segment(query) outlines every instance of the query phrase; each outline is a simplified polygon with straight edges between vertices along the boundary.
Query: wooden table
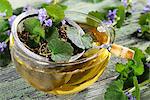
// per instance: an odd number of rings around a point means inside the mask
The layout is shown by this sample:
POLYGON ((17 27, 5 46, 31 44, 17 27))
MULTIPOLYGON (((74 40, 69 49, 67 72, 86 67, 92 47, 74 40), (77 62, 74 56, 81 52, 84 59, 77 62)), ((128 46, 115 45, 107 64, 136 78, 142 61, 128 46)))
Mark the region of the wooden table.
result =
MULTIPOLYGON (((70 95, 61 96, 57 96, 43 93, 44 92, 39 91, 32 87, 23 80, 16 72, 15 68, 12 63, 5 67, 0 67, 0 100, 10 100, 8 99, 15 100, 46 100, 44 99, 53 100, 103 100, 103 97, 106 89, 109 83, 116 77, 117 73, 115 73, 114 68, 115 63, 119 62, 123 62, 124 60, 113 56, 112 57, 107 68, 103 74, 96 83, 79 93, 70 95)), ((116 29, 116 43, 125 46, 131 46, 138 47, 143 50, 149 45, 150 45, 150 41, 139 39, 131 35, 131 34, 137 30, 139 26, 137 22, 138 17, 139 19, 140 13, 145 5, 146 0, 133 0, 135 4, 133 8, 134 12, 133 16, 127 20, 126 21, 123 27, 119 29, 116 29)), ((104 0, 103 2, 95 4, 86 3, 84 2, 79 2, 82 0, 70 0, 64 3, 68 5, 69 5, 69 10, 81 11, 85 13, 89 13, 88 12, 93 10, 97 10, 101 11, 103 7, 117 5, 117 0, 104 0), (112 5, 107 5, 110 4, 112 5)), ((14 8, 24 5, 25 3, 38 4, 37 2, 38 2, 43 0, 26 0, 26 3, 25 0, 9 0, 13 5, 14 8), (30 3, 32 2, 36 2, 37 3, 30 3)), ((148 100, 149 97, 150 99, 150 88, 141 93, 141 96, 142 100, 148 100)))

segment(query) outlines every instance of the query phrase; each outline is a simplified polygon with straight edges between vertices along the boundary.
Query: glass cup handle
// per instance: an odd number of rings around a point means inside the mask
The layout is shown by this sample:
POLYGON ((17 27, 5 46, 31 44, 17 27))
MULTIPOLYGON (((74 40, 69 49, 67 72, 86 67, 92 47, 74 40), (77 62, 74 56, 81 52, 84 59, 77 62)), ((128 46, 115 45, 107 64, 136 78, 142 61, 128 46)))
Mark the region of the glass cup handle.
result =
POLYGON ((115 38, 115 31, 113 27, 109 26, 108 29, 109 27, 110 37, 111 37, 110 44, 111 42, 110 46, 109 51, 113 54, 118 57, 129 59, 133 59, 134 57, 135 51, 130 49, 126 47, 124 47, 120 45, 115 44, 113 43, 115 38))

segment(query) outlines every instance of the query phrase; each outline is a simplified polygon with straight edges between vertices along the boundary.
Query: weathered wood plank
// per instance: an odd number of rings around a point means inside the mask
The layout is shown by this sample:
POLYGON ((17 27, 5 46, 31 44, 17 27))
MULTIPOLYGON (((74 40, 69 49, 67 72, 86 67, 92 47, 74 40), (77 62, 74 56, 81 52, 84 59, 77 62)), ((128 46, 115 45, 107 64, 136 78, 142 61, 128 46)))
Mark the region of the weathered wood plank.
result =
MULTIPOLYGON (((99 100, 103 100, 103 95, 108 85, 114 78, 117 74, 114 70, 114 66, 116 62, 124 62, 124 60, 116 57, 112 57, 107 68, 103 74, 98 81, 91 86, 85 90, 79 93, 71 95, 59 96, 45 94, 45 93, 38 91, 30 86, 16 73, 15 68, 12 63, 6 67, 0 67, 0 99, 3 100, 11 99, 14 100, 20 100, 18 99, 25 100, 32 100, 30 99, 39 100, 46 100, 44 99, 53 100, 95 100, 95 99, 99 100)), ((123 27, 120 29, 116 30, 116 43, 119 44, 126 46, 135 46, 140 48, 144 50, 150 43, 149 41, 141 40, 143 39, 138 39, 134 37, 131 37, 131 34, 138 28, 137 20, 138 19, 140 14, 139 13, 142 9, 146 0, 139 0, 140 2, 137 3, 134 7, 135 7, 134 10, 135 10, 134 15, 125 22, 124 27, 123 27), (127 29, 126 30, 126 31, 123 30, 127 29)), ((81 0, 69 0, 69 1, 64 4, 70 5, 69 9, 72 10, 81 11, 86 13, 93 10, 102 10, 102 8, 109 4, 113 4, 108 6, 116 5, 116 3, 111 0, 105 0, 101 3, 95 4, 91 4, 82 2, 78 3, 81 0)), ((13 3, 13 7, 22 6, 22 5, 31 3, 32 0, 8 0, 12 3, 13 3)), ((148 100, 148 96, 150 93, 150 89, 149 89, 145 91, 147 92, 142 93, 143 100, 148 100)), ((33 3, 31 4, 38 4, 39 1, 41 2, 45 0, 33 0, 32 1, 34 2, 35 1, 37 3, 33 3)))

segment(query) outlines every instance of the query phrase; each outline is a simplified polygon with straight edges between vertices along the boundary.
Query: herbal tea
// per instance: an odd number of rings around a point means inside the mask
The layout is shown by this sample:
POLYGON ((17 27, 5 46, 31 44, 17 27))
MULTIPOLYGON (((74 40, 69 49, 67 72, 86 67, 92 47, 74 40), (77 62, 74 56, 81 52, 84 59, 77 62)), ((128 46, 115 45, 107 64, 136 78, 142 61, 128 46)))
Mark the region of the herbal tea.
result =
POLYGON ((107 64, 110 57, 110 53, 107 49, 101 48, 103 49, 97 48, 103 44, 110 43, 110 38, 106 30, 96 19, 85 14, 80 13, 69 13, 69 16, 63 12, 66 10, 66 6, 61 5, 57 4, 52 4, 48 5, 45 5, 44 8, 40 9, 36 12, 34 11, 26 12, 18 17, 17 18, 12 31, 13 31, 14 43, 11 41, 12 46, 11 55, 12 53, 12 58, 17 70, 21 75, 24 78, 33 86, 38 89, 49 93, 56 94, 68 94, 78 92, 86 88, 97 80, 104 70, 107 64), (52 10, 60 10, 59 14, 52 10), (72 18, 70 15, 72 14, 72 18))
MULTIPOLYGON (((58 65, 56 68, 51 68, 50 66, 54 66, 50 64, 48 69, 46 65, 46 67, 42 67, 40 68, 41 65, 38 65, 38 64, 31 61, 31 59, 24 59, 22 54, 18 53, 17 51, 13 50, 13 56, 14 62, 16 66, 17 70, 22 76, 23 77, 28 80, 29 83, 38 89, 39 89, 46 92, 50 92, 56 94, 58 93, 52 92, 57 90, 64 91, 63 93, 65 93, 65 91, 70 91, 75 92, 75 91, 71 90, 82 84, 88 84, 88 85, 92 84, 94 82, 90 83, 89 81, 93 79, 93 81, 95 77, 99 75, 100 76, 104 70, 106 66, 110 56, 110 54, 106 49, 96 50, 98 49, 93 49, 91 48, 84 53, 80 59, 86 58, 85 59, 88 61, 84 62, 77 62, 73 64, 67 64, 64 66, 58 65), (96 56, 92 58, 93 55, 95 55, 96 56), (97 55, 94 54, 98 53, 97 54, 97 55)), ((98 29, 91 26, 84 24, 78 23, 78 25, 82 28, 84 32, 91 35, 96 45, 100 45, 105 43, 108 42, 109 38, 106 32, 99 32, 96 30, 98 29)), ((78 87, 78 89, 82 90, 83 89, 82 87, 78 87)), ((67 95, 68 92, 66 92, 67 95)))

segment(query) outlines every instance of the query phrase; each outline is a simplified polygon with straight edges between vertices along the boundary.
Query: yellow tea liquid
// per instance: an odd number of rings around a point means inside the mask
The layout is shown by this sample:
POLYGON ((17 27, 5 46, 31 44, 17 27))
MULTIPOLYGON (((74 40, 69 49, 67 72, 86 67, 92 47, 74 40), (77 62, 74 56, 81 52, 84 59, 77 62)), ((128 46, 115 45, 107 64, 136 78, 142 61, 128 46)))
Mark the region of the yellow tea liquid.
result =
MULTIPOLYGON (((13 46, 12 47, 11 52, 13 61, 16 67, 18 73, 25 79, 33 86, 38 89, 43 91, 46 92, 54 94, 69 94, 78 92, 86 88, 90 85, 91 85, 96 81, 97 81, 99 77, 105 69, 110 57, 110 53, 105 49, 101 49, 95 52, 90 52, 89 56, 88 57, 88 52, 86 55, 87 57, 85 58, 90 60, 85 61, 76 62, 73 64, 69 64, 65 66, 61 66, 61 65, 54 68, 51 68, 55 65, 49 64, 48 67, 49 67, 48 69, 46 65, 43 65, 43 63, 39 63, 34 60, 31 59, 33 58, 30 58, 22 52, 21 52, 13 46), (92 55, 97 54, 95 57, 92 55), (94 57, 93 58, 89 59, 91 58, 89 57, 94 57)), ((109 42, 109 38, 108 35, 104 32, 98 32, 96 28, 83 24, 79 24, 86 33, 91 33, 92 37, 93 35, 95 39, 95 44, 96 42, 98 46, 99 45, 109 42)), ((13 43, 13 41, 10 42, 13 43)))

